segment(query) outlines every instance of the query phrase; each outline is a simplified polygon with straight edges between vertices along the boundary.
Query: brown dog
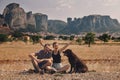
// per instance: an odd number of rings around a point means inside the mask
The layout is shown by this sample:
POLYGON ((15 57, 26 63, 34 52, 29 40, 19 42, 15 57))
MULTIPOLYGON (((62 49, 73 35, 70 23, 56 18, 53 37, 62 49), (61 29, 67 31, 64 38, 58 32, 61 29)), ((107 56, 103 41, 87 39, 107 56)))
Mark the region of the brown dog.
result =
POLYGON ((85 63, 76 56, 72 51, 73 50, 68 49, 63 52, 66 57, 67 55, 70 65, 71 65, 71 69, 70 69, 69 73, 75 72, 76 73, 84 73, 88 71, 88 68, 85 63))

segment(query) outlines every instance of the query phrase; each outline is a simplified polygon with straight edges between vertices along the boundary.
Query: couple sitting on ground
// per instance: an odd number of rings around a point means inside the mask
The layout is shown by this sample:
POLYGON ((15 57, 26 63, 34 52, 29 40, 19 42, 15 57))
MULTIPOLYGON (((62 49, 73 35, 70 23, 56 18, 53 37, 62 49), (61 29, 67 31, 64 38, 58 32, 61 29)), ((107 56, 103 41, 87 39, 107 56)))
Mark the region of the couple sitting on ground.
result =
POLYGON ((65 65, 63 66, 61 62, 61 55, 60 55, 64 49, 66 49, 71 43, 71 42, 67 44, 63 47, 60 49, 59 50, 58 43, 56 42, 53 43, 53 49, 54 50, 50 49, 50 45, 48 44, 43 45, 41 40, 40 39, 40 43, 44 48, 45 49, 38 51, 40 52, 30 54, 29 57, 31 58, 33 65, 35 69, 35 73, 36 72, 44 73, 44 70, 56 72, 65 72, 69 69, 69 65, 65 65))

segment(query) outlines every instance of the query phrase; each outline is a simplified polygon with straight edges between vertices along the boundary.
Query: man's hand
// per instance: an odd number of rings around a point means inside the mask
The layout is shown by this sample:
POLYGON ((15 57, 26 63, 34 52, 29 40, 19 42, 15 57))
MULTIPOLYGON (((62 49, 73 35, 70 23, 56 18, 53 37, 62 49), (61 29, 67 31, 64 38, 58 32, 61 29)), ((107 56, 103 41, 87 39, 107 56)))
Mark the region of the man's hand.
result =
POLYGON ((41 43, 43 40, 44 39, 40 39, 39 42, 41 43))
POLYGON ((41 45, 42 46, 44 47, 43 43, 43 39, 40 39, 39 42, 41 45))

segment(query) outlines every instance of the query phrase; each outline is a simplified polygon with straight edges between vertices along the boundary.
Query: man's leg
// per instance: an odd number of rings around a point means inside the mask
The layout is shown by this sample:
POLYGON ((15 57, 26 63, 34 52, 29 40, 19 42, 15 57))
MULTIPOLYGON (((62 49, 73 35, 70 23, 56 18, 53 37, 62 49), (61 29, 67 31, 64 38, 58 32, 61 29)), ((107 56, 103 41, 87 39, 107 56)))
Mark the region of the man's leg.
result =
POLYGON ((34 60, 32 58, 32 63, 35 70, 36 73, 37 71, 37 73, 41 71, 41 70, 38 65, 38 63, 34 60))
POLYGON ((41 68, 46 68, 47 66, 51 66, 52 64, 52 62, 48 60, 44 61, 42 62, 44 62, 41 68))

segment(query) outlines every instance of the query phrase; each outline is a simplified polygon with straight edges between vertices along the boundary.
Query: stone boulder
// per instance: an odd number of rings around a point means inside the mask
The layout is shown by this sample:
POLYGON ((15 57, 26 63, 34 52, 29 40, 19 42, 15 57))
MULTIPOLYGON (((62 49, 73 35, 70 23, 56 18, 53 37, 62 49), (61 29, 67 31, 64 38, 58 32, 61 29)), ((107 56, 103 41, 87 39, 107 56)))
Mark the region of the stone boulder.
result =
POLYGON ((25 28, 26 26, 26 14, 23 8, 20 7, 19 4, 15 3, 10 3, 12 4, 7 5, 5 9, 4 10, 3 15, 5 19, 6 23, 8 23, 8 24, 10 28, 10 29, 15 30, 17 30, 21 28, 25 28))
POLYGON ((34 14, 36 23, 36 30, 37 32, 44 31, 42 32, 47 32, 48 20, 48 16, 44 14, 39 13, 35 13, 37 14, 34 14))
POLYGON ((36 25, 35 18, 33 14, 32 15, 32 11, 31 11, 27 13, 27 24, 29 25, 33 25, 35 28, 36 25))
POLYGON ((1 26, 5 23, 4 18, 4 16, 0 14, 0 26, 1 26))

